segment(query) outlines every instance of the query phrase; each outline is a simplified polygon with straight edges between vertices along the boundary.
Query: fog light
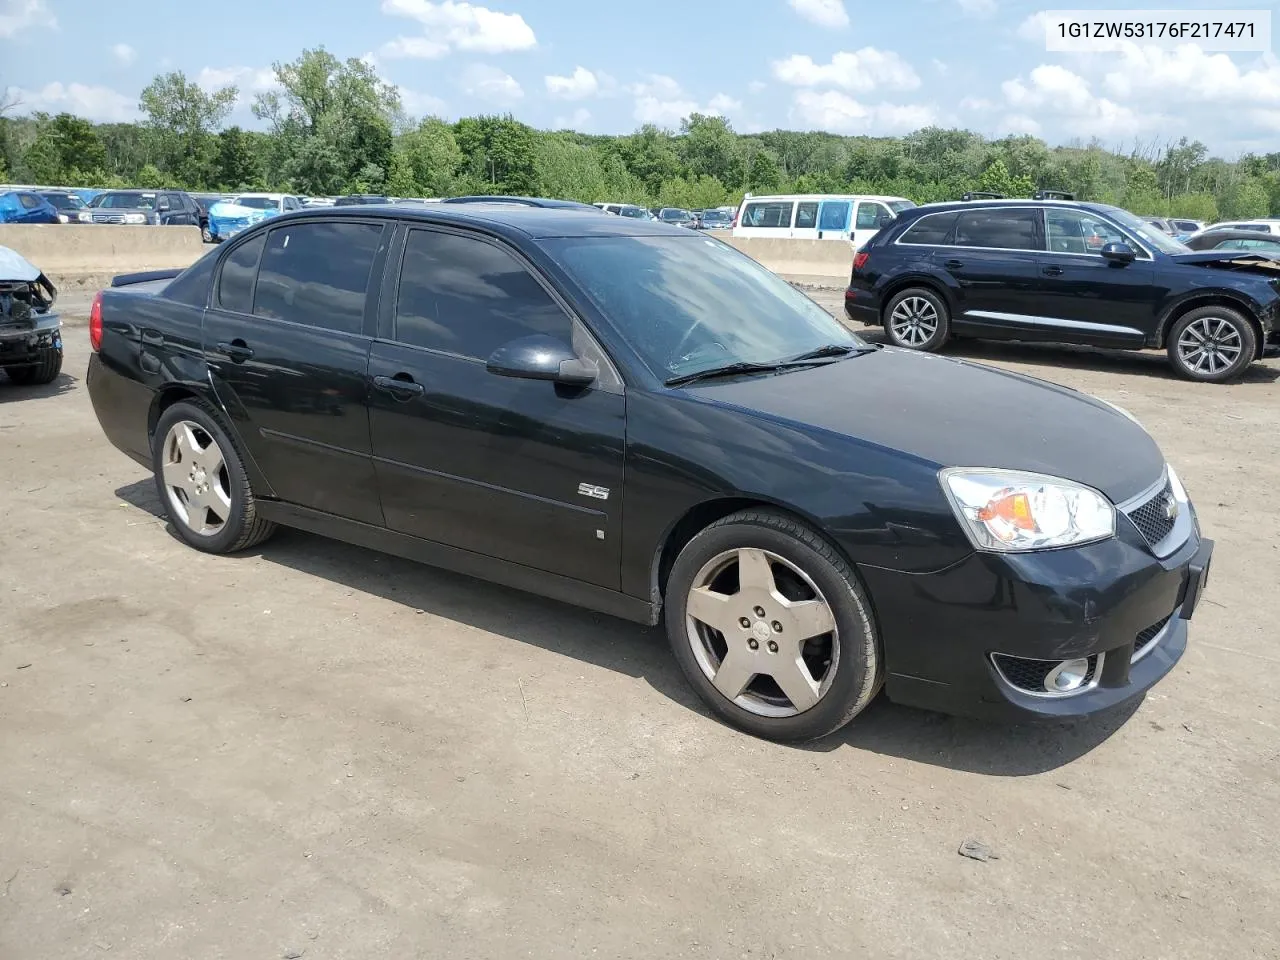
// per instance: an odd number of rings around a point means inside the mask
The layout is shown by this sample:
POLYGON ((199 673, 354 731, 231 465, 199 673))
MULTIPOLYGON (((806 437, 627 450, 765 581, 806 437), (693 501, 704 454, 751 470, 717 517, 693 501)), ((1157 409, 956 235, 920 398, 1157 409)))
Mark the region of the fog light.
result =
POLYGON ((1073 691, 1081 687, 1084 683, 1089 672, 1089 659, 1074 659, 1061 662, 1045 675, 1044 686, 1048 692, 1063 693, 1073 691))

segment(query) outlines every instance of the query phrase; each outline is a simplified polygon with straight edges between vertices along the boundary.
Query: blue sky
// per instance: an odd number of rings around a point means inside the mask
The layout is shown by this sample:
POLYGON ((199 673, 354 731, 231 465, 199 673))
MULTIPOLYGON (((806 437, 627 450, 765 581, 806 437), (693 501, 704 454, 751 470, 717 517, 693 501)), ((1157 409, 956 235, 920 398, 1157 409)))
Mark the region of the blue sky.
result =
MULTIPOLYGON (((68 110, 100 120, 133 119, 139 90, 158 72, 178 68, 210 88, 235 82, 243 92, 233 120, 252 126, 251 95, 272 85, 271 64, 322 44, 339 56, 367 57, 385 79, 399 87, 408 112, 448 117, 507 110, 536 127, 570 126, 590 132, 624 133, 647 121, 674 128, 689 111, 725 114, 738 130, 820 129, 843 133, 900 134, 930 123, 969 127, 990 136, 1030 131, 1056 144, 1095 136, 1125 149, 1187 136, 1202 139, 1222 155, 1280 149, 1280 64, 1271 53, 1212 53, 1190 44, 1172 50, 1134 44, 1107 53, 1049 53, 1036 14, 1047 7, 1105 9, 1116 6, 1081 0, 1050 5, 1009 0, 738 0, 477 0, 223 0, 213 5, 154 0, 98 0, 0 0, 0 86, 21 102, 20 110, 68 110)), ((1267 9, 1274 5, 1251 0, 1145 3, 1129 0, 1125 7, 1267 9)))

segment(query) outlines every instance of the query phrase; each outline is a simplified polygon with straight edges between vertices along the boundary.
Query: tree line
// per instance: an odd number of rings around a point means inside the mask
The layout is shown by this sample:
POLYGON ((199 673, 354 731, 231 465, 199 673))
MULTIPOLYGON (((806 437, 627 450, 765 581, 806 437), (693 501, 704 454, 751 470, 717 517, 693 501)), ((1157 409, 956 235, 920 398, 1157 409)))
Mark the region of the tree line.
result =
POLYGON ((968 130, 930 127, 902 137, 866 137, 790 131, 738 134, 724 118, 691 114, 675 132, 648 125, 621 137, 534 129, 509 115, 466 117, 452 123, 432 116, 419 120, 407 116, 397 92, 360 59, 341 60, 321 47, 274 66, 278 89, 256 96, 251 107, 263 130, 226 125, 240 94, 234 85, 210 93, 179 71, 158 76, 140 93, 138 123, 94 123, 71 114, 18 116, 20 103, 0 112, 0 181, 95 187, 182 188, 198 192, 279 191, 306 195, 377 194, 420 198, 464 194, 522 194, 696 208, 738 203, 745 193, 869 193, 902 196, 919 203, 953 199, 972 189, 1028 197, 1037 187, 1072 191, 1078 198, 1113 203, 1140 214, 1212 220, 1280 216, 1280 153, 1249 154, 1232 161, 1211 157, 1204 144, 1184 138, 1159 147, 1119 152, 1095 142, 1052 147, 1028 134, 991 140, 968 130))

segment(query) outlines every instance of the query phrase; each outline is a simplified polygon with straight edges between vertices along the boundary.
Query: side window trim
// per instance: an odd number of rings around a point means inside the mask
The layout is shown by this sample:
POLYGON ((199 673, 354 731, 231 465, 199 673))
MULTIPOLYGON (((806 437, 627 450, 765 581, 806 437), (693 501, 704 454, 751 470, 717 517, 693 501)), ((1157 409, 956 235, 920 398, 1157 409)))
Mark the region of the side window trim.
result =
MULTIPOLYGON (((446 234, 486 243, 510 255, 534 280, 564 314, 574 329, 580 330, 591 343, 599 358, 603 359, 618 386, 614 392, 625 390, 625 382, 619 367, 590 327, 535 265, 520 251, 496 236, 478 231, 437 223, 396 221, 396 234, 386 259, 385 278, 382 289, 382 302, 378 317, 376 338, 401 347, 484 365, 486 360, 435 348, 407 343, 396 338, 396 318, 405 253, 410 235, 415 232, 446 234)), ((599 389, 609 390, 609 384, 601 383, 599 389)))

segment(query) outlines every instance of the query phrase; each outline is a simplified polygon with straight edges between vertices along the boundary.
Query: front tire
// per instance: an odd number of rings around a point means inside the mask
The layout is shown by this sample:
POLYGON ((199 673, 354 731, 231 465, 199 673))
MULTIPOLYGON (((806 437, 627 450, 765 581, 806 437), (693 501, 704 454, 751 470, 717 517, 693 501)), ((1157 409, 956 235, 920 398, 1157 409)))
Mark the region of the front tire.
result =
POLYGON ((180 537, 189 545, 204 552, 219 554, 233 553, 261 543, 275 531, 275 524, 256 515, 256 500, 235 443, 212 408, 199 400, 175 402, 161 415, 152 440, 153 466, 158 492, 167 515, 180 537))
POLYGON ((54 381, 61 372, 63 360, 63 350, 57 347, 47 347, 40 350, 39 359, 33 364, 6 368, 6 372, 11 382, 21 386, 45 385, 54 381))
POLYGON ((907 288, 896 294, 884 308, 883 323, 887 337, 894 345, 909 349, 933 352, 942 348, 949 338, 950 332, 949 310, 944 300, 933 290, 923 287, 907 288))
POLYGON ((666 589, 665 624, 674 655, 689 682, 716 715, 731 725, 759 737, 784 742, 801 742, 827 736, 845 725, 870 702, 882 684, 882 664, 869 601, 851 568, 827 541, 807 527, 779 512, 750 510, 734 514, 705 528, 684 547, 672 568, 666 589))
POLYGON ((1202 382, 1222 383, 1237 379, 1257 356, 1257 335, 1250 321, 1235 309, 1217 306, 1206 306, 1189 311, 1174 323, 1167 338, 1167 352, 1171 365, 1184 378, 1202 382))
POLYGON ((215 242, 215 239, 208 225, 205 224, 201 226, 201 234, 202 242, 207 244, 215 242))

